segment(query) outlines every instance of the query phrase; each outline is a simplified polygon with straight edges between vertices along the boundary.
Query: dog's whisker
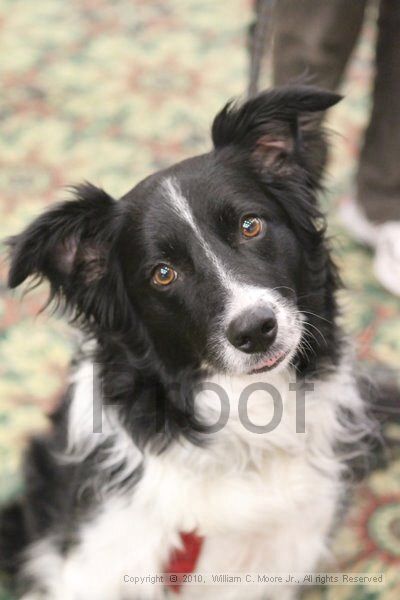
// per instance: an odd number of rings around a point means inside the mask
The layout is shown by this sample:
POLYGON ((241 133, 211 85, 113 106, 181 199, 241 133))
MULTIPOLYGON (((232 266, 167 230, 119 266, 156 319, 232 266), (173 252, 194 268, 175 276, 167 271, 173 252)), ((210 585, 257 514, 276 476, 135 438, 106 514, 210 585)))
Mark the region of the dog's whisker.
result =
POLYGON ((301 313, 310 315, 315 317, 326 322, 331 325, 333 324, 332 321, 313 312, 301 309, 301 313))
MULTIPOLYGON (((304 324, 306 327, 307 330, 307 326, 311 327, 316 330, 318 334, 319 334, 326 345, 328 345, 328 343, 325 337, 318 327, 307 321, 304 321, 304 324)), ((309 331, 307 332, 311 335, 314 335, 309 331)))

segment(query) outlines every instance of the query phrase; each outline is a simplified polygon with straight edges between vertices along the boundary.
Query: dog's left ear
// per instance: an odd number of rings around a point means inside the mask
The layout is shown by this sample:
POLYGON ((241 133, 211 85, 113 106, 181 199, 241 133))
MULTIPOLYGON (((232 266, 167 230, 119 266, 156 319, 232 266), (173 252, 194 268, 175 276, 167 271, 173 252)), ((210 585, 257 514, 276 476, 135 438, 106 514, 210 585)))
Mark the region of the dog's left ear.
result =
POLYGON ((301 117, 328 109, 341 99, 340 95, 310 86, 287 86, 262 93, 241 105, 229 102, 215 118, 212 127, 212 139, 216 149, 233 146, 246 151, 257 168, 279 174, 287 174, 306 157, 319 149, 312 143, 317 141, 319 126, 308 128, 302 124, 301 117))

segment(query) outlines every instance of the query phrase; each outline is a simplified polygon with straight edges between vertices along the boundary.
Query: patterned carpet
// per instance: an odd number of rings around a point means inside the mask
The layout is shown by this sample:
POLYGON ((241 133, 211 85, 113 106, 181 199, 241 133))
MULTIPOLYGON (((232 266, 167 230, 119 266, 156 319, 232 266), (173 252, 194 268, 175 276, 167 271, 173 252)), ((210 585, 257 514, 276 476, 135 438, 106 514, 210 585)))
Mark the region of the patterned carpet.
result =
MULTIPOLYGON (((86 178, 117 197, 153 170, 209 148, 209 121, 226 99, 244 92, 246 81, 245 31, 251 17, 251 0, 220 2, 213 0, 35 0, 0 0, 0 26, 2 31, 1 116, 2 122, 0 188, 1 207, 0 238, 18 231, 49 203, 66 195, 62 187, 86 178)), ((0 302, 0 503, 20 490, 19 463, 27 435, 46 426, 43 414, 51 409, 63 387, 74 338, 65 322, 38 312, 47 291, 40 287, 21 301, 21 294, 12 295, 5 290, 5 263, 1 264, 0 302)), ((329 192, 323 200, 332 215, 331 228, 347 291, 343 293, 346 327, 354 335, 360 359, 368 366, 376 361, 397 369, 400 363, 400 303, 381 289, 371 273, 371 254, 351 241, 340 228, 334 214, 338 201, 350 192, 360 134, 368 112, 368 89, 374 28, 371 18, 350 69, 345 101, 331 112, 331 126, 339 134, 332 138, 335 147, 329 171, 329 192)), ((351 600, 397 600, 400 596, 400 455, 384 470, 375 472, 355 493, 347 519, 335 538, 337 567, 352 572, 385 572, 385 586, 327 586, 305 592, 306 599, 351 600)), ((400 441, 400 429, 393 425, 387 433, 395 443, 400 441)), ((5 590, 0 592, 1 600, 12 600, 5 590)))

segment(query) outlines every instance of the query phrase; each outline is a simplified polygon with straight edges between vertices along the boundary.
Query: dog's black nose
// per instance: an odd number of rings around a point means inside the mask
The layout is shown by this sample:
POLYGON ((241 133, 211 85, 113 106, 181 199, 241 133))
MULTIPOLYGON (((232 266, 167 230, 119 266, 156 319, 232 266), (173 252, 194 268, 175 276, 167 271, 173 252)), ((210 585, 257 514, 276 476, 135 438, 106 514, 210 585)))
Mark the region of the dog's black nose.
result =
POLYGON ((275 340, 277 333, 277 322, 274 311, 268 306, 260 306, 247 311, 241 314, 231 321, 227 330, 227 338, 232 345, 243 352, 248 353, 265 352, 275 340))

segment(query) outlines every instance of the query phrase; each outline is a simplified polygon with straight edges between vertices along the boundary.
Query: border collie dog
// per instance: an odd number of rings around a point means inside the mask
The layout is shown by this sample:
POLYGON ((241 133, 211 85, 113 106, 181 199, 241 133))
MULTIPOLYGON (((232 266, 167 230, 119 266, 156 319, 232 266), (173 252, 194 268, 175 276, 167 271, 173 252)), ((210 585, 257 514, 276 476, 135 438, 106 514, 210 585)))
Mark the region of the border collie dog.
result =
MULTIPOLYGON (((89 183, 75 188, 75 198, 50 208, 10 242, 9 286, 14 289, 31 276, 50 281, 51 299, 63 305, 84 333, 85 341, 73 366, 70 387, 52 418, 52 431, 31 441, 25 460, 25 496, 7 512, 20 526, 6 560, 16 571, 24 600, 117 600, 161 598, 176 592, 149 582, 145 576, 165 572, 172 554, 182 548, 182 534, 194 533, 203 540, 196 566, 197 573, 310 573, 328 553, 329 542, 346 490, 345 463, 351 448, 361 442, 366 426, 365 410, 352 374, 351 359, 337 321, 336 291, 339 279, 326 242, 324 224, 316 199, 326 153, 319 113, 341 99, 335 94, 304 85, 266 91, 244 103, 228 103, 215 118, 212 127, 212 150, 149 176, 118 201, 89 183), (145 577, 141 585, 129 583, 135 575, 145 577)), ((181 586, 183 599, 296 598, 300 590, 292 585, 274 587, 260 581, 258 585, 181 586)))

